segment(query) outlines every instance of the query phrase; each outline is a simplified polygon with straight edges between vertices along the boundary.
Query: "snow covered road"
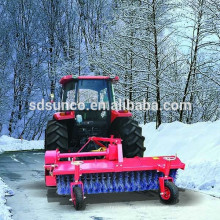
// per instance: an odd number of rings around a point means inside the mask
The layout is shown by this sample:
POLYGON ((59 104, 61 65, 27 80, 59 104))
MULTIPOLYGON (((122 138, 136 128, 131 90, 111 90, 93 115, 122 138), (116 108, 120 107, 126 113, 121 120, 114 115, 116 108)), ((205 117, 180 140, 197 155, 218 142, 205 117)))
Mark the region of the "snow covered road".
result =
POLYGON ((88 195, 86 200, 87 206, 85 211, 75 211, 68 197, 61 197, 57 195, 54 188, 47 189, 44 185, 44 172, 43 167, 44 157, 44 153, 35 151, 37 152, 15 152, 5 153, 0 155, 0 175, 9 187, 15 192, 14 196, 8 198, 7 204, 12 207, 13 219, 18 220, 28 219, 37 220, 76 219, 97 219, 95 220, 108 219, 166 219, 170 220, 175 219, 194 219, 205 220, 210 219, 215 220, 219 219, 219 215, 220 199, 207 195, 193 191, 180 189, 180 201, 177 205, 169 206, 160 204, 157 193, 153 191, 137 193, 107 194, 97 195, 88 195))

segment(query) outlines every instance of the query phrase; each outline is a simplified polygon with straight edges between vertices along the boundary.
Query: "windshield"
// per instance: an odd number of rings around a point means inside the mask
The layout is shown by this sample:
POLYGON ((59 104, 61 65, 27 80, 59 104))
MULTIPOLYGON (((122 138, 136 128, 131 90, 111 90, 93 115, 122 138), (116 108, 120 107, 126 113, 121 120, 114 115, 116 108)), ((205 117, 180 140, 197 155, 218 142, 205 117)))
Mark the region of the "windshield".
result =
POLYGON ((107 84, 106 80, 79 80, 78 97, 78 102, 90 103, 95 102, 106 102, 110 101, 108 99, 107 84))
POLYGON ((68 83, 66 83, 63 87, 63 95, 62 99, 64 103, 65 102, 69 104, 71 104, 71 103, 76 101, 75 98, 75 92, 76 86, 76 82, 72 81, 68 83))
POLYGON ((69 104, 73 102, 82 103, 86 104, 85 105, 86 109, 90 109, 91 107, 91 103, 101 103, 96 106, 105 106, 105 108, 109 108, 109 101, 108 86, 108 82, 107 80, 103 80, 97 79, 99 80, 84 80, 72 81, 64 85, 63 90, 63 102, 65 102, 69 104), (78 86, 78 92, 76 98, 76 90, 78 86))

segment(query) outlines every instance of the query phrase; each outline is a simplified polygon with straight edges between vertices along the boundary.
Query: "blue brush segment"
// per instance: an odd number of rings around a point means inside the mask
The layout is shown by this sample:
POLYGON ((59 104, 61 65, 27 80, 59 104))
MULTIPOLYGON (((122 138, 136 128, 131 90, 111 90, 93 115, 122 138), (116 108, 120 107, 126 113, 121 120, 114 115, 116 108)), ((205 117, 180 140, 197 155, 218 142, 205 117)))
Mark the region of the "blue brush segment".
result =
POLYGON ((129 172, 125 172, 124 175, 124 190, 125 192, 129 192, 130 188, 129 176, 129 172))
POLYGON ((88 194, 90 194, 94 192, 94 187, 95 189, 94 184, 93 178, 92 174, 89 174, 89 183, 87 191, 88 191, 88 194))
POLYGON ((133 192, 131 191, 136 191, 136 183, 135 174, 136 173, 132 172, 130 174, 130 185, 131 183, 130 191, 133 192))
POLYGON ((106 190, 107 194, 109 191, 109 193, 113 192, 113 187, 111 179, 111 176, 109 172, 107 175, 107 192, 106 190))
POLYGON ((136 189, 137 191, 141 191, 141 172, 137 172, 136 175, 136 189))
POLYGON ((102 181, 101 182, 98 174, 95 174, 95 179, 96 177, 95 182, 94 186, 95 184, 95 189, 92 190, 95 190, 95 193, 102 193, 103 192, 102 181))
POLYGON ((64 195, 66 195, 66 186, 65 177, 63 176, 61 176, 61 193, 64 195))
POLYGON ((141 172, 141 191, 144 191, 147 183, 147 172, 141 172))
POLYGON ((61 187, 60 180, 61 176, 57 176, 57 180, 56 178, 57 184, 57 194, 62 195, 61 191, 61 187))
POLYGON ((66 180, 65 185, 66 189, 65 190, 65 194, 68 195, 70 191, 70 183, 69 185, 70 181, 70 176, 66 176, 66 180))
POLYGON ((124 192, 125 191, 124 187, 125 189, 124 178, 124 173, 122 172, 119 173, 118 186, 118 192, 124 192))
POLYGON ((107 181, 104 175, 104 172, 103 174, 102 172, 101 177, 102 191, 105 192, 107 192, 108 188, 107 187, 107 181))
MULTIPOLYGON (((84 185, 84 193, 87 194, 110 193, 113 192, 129 192, 138 191, 151 190, 155 190, 159 189, 159 177, 164 176, 163 173, 154 171, 133 171, 129 172, 123 172, 105 173, 87 174, 83 174, 80 179, 84 185)), ((74 175, 63 175, 61 176, 57 176, 57 193, 60 195, 66 195, 70 194, 70 183, 74 181, 74 175)), ((173 178, 175 183, 176 178, 177 170, 171 170, 169 176, 173 178)))
POLYGON ((170 173, 169 176, 173 178, 174 182, 175 183, 177 176, 177 170, 176 169, 172 169, 171 171, 170 169, 170 173))
POLYGON ((112 184, 113 188, 113 190, 115 193, 117 188, 116 183, 116 175, 114 172, 112 175, 112 179, 110 184, 112 184))
POLYGON ((88 176, 89 175, 85 174, 84 181, 84 193, 87 194, 88 194, 89 183, 88 180, 88 176))

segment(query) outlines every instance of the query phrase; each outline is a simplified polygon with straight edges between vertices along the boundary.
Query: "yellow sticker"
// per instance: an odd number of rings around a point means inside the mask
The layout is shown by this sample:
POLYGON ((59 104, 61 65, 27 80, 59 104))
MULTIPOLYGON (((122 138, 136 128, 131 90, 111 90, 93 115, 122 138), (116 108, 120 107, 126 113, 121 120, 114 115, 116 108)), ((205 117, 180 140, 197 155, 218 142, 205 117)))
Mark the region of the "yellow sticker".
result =
POLYGON ((160 158, 158 157, 151 157, 155 160, 158 160, 160 158))

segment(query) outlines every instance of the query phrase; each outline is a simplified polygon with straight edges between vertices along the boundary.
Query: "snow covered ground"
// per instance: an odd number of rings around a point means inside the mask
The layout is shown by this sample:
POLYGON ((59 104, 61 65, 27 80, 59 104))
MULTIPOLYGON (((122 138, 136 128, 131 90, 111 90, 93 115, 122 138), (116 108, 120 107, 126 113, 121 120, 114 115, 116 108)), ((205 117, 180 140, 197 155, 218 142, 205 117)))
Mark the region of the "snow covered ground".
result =
POLYGON ((35 140, 29 141, 25 140, 17 139, 4 135, 0 137, 0 153, 3 153, 5 151, 14 151, 25 150, 42 149, 44 148, 44 140, 38 140, 40 141, 35 140))
MULTIPOLYGON (((17 139, 4 135, 0 137, 0 153, 2 153, 5 151, 11 151, 28 150, 39 149, 43 149, 44 143, 44 141, 43 140, 37 141, 30 141, 17 139)), ((6 196, 11 196, 14 194, 13 193, 3 181, 0 176, 0 220, 6 220, 11 219, 10 207, 6 206, 6 196)))
POLYGON ((155 123, 149 123, 143 126, 143 134, 145 137, 145 147, 147 147, 145 154, 145 156, 172 155, 177 154, 178 156, 186 165, 185 171, 179 170, 178 174, 177 185, 180 187, 197 190, 216 196, 220 197, 220 120, 213 122, 201 122, 189 125, 177 122, 162 124, 158 130, 155 129, 155 123))
POLYGON ((6 205, 6 198, 4 197, 8 196, 12 196, 13 195, 13 191, 9 189, 7 185, 3 182, 2 178, 0 176, 0 220, 7 220, 11 219, 11 211, 10 213, 11 208, 6 205))

